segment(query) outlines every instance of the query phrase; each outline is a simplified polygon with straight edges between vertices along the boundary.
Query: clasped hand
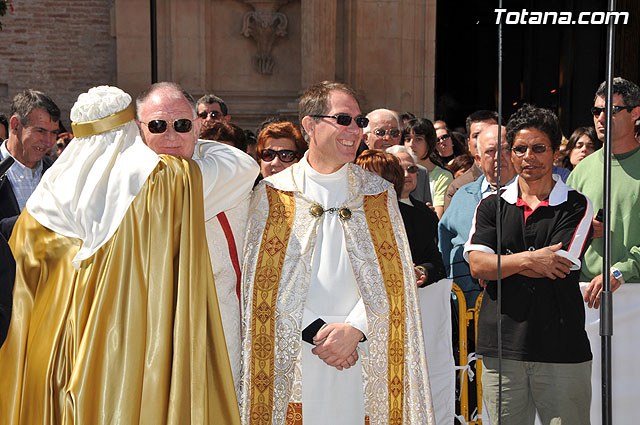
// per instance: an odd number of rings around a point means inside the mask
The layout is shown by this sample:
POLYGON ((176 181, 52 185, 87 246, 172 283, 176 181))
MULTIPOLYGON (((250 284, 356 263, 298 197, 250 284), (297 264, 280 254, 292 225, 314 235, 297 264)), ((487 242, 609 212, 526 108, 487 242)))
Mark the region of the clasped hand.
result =
POLYGON ((312 349, 312 353, 316 355, 328 365, 335 367, 339 370, 347 369, 355 365, 358 359, 358 354, 356 349, 359 342, 363 338, 363 333, 357 329, 346 323, 334 323, 323 327, 316 335, 313 340, 316 347, 312 349))

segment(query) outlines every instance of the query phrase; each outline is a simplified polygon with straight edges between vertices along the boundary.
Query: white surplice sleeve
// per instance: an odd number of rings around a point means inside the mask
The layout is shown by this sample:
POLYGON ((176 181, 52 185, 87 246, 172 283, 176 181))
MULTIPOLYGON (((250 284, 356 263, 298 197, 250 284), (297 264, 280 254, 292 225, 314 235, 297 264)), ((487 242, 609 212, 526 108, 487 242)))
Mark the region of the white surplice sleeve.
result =
POLYGON ((366 312, 364 303, 362 298, 360 298, 345 320, 345 324, 346 323, 361 331, 367 338, 368 329, 366 312))
POLYGON ((211 141, 199 140, 196 146, 193 157, 200 167, 203 179, 203 187, 205 220, 208 220, 223 211, 235 206, 249 195, 259 171, 259 165, 252 157, 238 149, 222 143, 211 141))

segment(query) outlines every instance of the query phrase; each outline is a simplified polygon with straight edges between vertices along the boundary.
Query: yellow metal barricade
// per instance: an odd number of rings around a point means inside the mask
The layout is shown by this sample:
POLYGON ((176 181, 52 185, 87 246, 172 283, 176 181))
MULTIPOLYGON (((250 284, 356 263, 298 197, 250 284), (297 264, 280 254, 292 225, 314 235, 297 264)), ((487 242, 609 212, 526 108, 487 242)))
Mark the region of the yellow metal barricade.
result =
POLYGON ((471 419, 470 416, 469 389, 469 342, 468 331, 470 324, 473 328, 475 337, 474 346, 477 339, 477 316, 482 298, 482 293, 478 298, 474 308, 467 309, 466 300, 463 292, 455 282, 452 285, 452 291, 455 295, 457 299, 458 311, 458 337, 459 351, 458 355, 459 371, 459 378, 456 383, 459 388, 459 405, 460 411, 455 413, 462 417, 467 424, 472 425, 482 425, 481 415, 482 411, 481 362, 473 360, 475 364, 476 371, 475 375, 476 399, 477 410, 471 419))

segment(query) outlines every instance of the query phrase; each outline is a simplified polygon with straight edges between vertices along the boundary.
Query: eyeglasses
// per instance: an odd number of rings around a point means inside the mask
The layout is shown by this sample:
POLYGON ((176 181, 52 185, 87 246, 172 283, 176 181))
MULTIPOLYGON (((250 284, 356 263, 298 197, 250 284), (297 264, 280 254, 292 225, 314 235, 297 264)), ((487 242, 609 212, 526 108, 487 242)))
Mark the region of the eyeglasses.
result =
POLYGON ((264 149, 261 153, 261 159, 266 162, 270 162, 275 159, 276 155, 282 162, 288 163, 301 158, 302 156, 300 153, 292 150, 280 150, 278 151, 270 149, 264 149))
POLYGON ((440 143, 441 143, 451 138, 451 135, 449 134, 445 134, 437 138, 437 142, 440 143))
MULTIPOLYGON (((626 110, 630 112, 634 109, 634 107, 613 105, 615 106, 612 106, 612 115, 616 115, 619 111, 626 110)), ((598 117, 601 113, 605 112, 606 107, 595 107, 595 106, 591 108, 591 112, 593 116, 598 117)))
POLYGON ((359 128, 363 128, 367 126, 369 122, 368 118, 360 116, 354 118, 347 114, 338 114, 333 116, 325 115, 310 115, 310 117, 315 118, 331 118, 336 119, 337 124, 344 126, 349 126, 354 119, 356 124, 359 128))
POLYGON ((532 146, 526 145, 520 145, 512 148, 512 152, 517 156, 520 157, 524 156, 527 150, 531 149, 532 152, 536 154, 541 154, 547 151, 551 147, 543 144, 537 144, 532 146))
POLYGON ((373 130, 374 134, 379 137, 384 137, 387 133, 391 137, 396 138, 400 136, 401 132, 400 130, 396 129, 388 129, 386 130, 381 128, 377 128, 373 130))
POLYGON ((222 116, 222 113, 219 111, 212 111, 208 112, 204 111, 197 114, 201 119, 205 120, 209 116, 213 119, 217 119, 222 116))
MULTIPOLYGON (((146 123, 144 122, 140 122, 147 125, 150 132, 155 134, 164 133, 167 129, 167 121, 157 119, 159 120, 152 120, 146 123)), ((184 118, 186 119, 180 119, 173 121, 173 126, 176 132, 181 133, 186 133, 192 130, 192 120, 184 118)))
POLYGON ((409 173, 414 174, 418 172, 418 167, 416 165, 412 165, 405 168, 403 169, 409 173))

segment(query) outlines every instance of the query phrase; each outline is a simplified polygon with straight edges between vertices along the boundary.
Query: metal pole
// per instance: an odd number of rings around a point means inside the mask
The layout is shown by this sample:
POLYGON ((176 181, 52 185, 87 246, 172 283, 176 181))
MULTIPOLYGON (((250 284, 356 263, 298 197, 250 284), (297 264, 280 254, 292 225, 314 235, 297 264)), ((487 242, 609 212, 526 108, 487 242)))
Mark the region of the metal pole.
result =
MULTIPOLYGON (((502 142, 501 138, 502 118, 502 82, 503 78, 502 71, 502 67, 503 63, 502 58, 502 19, 498 27, 498 126, 497 153, 497 193, 496 200, 497 204, 496 213, 497 259, 497 307, 496 311, 497 321, 498 374, 498 425, 501 425, 502 389, 502 321, 501 317, 502 293, 501 268, 501 201, 501 194, 500 190, 501 186, 501 177, 500 173, 501 165, 502 142)), ((502 0, 499 0, 499 8, 502 9, 502 0)))
MULTIPOLYGON (((606 121, 605 130, 604 157, 603 208, 604 212, 603 255, 603 284, 600 302, 600 324, 601 346, 602 418, 602 425, 612 425, 612 419, 611 340, 613 333, 613 303, 610 285, 610 218, 611 202, 610 198, 611 178, 612 107, 613 103, 613 67, 614 45, 614 25, 611 20, 608 25, 607 44, 606 106, 605 117, 606 121)), ((615 0, 610 0, 608 9, 609 13, 615 11, 615 0)))
POLYGON ((150 25, 151 59, 151 79, 152 84, 157 82, 158 78, 157 77, 157 25, 156 0, 150 0, 150 25))

